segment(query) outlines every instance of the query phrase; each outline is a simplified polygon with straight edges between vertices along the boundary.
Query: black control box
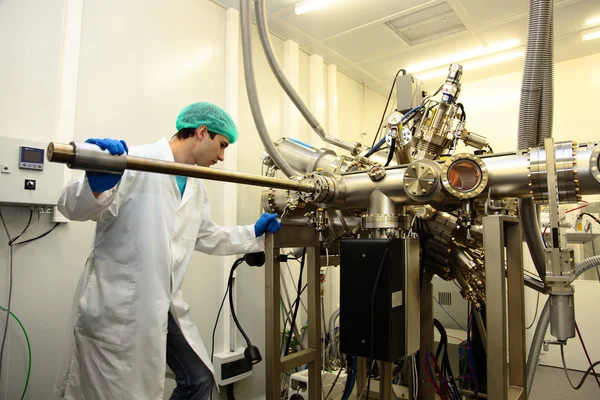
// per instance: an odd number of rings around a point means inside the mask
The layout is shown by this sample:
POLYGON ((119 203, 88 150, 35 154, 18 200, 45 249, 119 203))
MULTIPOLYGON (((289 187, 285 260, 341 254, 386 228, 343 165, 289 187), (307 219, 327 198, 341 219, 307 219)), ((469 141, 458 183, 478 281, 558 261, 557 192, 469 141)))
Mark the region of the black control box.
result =
MULTIPOLYGON (((394 362, 407 354, 406 307, 407 260, 414 256, 414 252, 405 239, 350 239, 341 241, 340 262, 340 351, 344 353, 379 360, 394 362)), ((415 247, 417 260, 418 269, 418 247, 415 247)))

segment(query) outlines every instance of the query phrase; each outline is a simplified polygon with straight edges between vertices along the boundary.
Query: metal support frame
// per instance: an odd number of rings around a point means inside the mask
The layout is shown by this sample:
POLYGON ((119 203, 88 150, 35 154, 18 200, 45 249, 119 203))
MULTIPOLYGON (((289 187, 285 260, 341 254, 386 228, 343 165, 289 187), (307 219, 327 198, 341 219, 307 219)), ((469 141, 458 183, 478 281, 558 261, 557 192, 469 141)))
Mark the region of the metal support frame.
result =
POLYGON ((285 371, 308 363, 309 374, 308 393, 310 400, 321 400, 322 396, 320 363, 322 350, 321 339, 320 296, 320 244, 318 240, 316 231, 312 227, 286 226, 285 221, 280 230, 275 234, 267 234, 265 241, 266 264, 265 269, 265 309, 266 339, 265 343, 266 351, 266 400, 279 400, 281 396, 280 375, 285 371), (296 353, 282 357, 280 353, 281 328, 280 323, 280 263, 279 258, 280 248, 306 247, 307 291, 308 324, 306 333, 308 340, 307 348, 296 353))
POLYGON ((522 237, 519 218, 497 215, 483 217, 486 278, 486 307, 488 400, 524 400, 528 397, 525 389, 526 381, 526 362, 524 308, 524 286, 522 252, 522 237), (505 264, 507 269, 505 279, 505 264))
MULTIPOLYGON (((427 373, 424 360, 426 354, 433 349, 434 341, 434 329, 433 320, 434 316, 433 307, 433 287, 432 283, 433 275, 431 271, 425 270, 422 278, 420 295, 421 299, 420 310, 420 322, 421 342, 419 354, 415 359, 417 363, 419 379, 418 385, 420 394, 419 399, 428 400, 435 400, 436 396, 435 392, 427 389, 434 389, 427 377, 427 373)), ((412 378, 409 382, 409 392, 413 393, 412 378)))
POLYGON ((371 385, 371 391, 368 397, 366 387, 368 384, 367 369, 368 359, 361 357, 357 364, 357 373, 356 388, 357 400, 361 400, 362 399, 367 400, 376 398, 380 400, 391 400, 393 391, 392 384, 392 364, 389 362, 379 361, 380 373, 380 377, 377 388, 378 395, 375 394, 374 385, 371 385))

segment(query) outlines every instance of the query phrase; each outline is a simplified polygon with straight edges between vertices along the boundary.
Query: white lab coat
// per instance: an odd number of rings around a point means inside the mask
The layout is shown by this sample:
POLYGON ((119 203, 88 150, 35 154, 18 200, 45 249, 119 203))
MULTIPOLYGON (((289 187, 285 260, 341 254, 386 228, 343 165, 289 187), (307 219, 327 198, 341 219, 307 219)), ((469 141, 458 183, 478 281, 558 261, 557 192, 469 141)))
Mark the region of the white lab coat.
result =
MULTIPOLYGON (((158 400, 163 398, 165 370, 167 323, 170 311, 193 350, 214 373, 209 356, 195 325, 191 320, 188 306, 183 299, 182 284, 193 249, 209 254, 230 255, 261 251, 264 247, 262 238, 256 238, 253 226, 219 227, 211 221, 206 187, 201 180, 189 178, 182 199, 174 176, 130 171, 126 171, 117 187, 95 199, 85 176, 69 184, 64 190, 59 201, 59 209, 68 219, 80 221, 92 220, 97 222, 93 248, 88 258, 76 291, 69 328, 69 341, 57 381, 56 395, 71 400, 158 400)), ((158 143, 130 148, 130 155, 169 161, 174 161, 168 140, 164 137, 158 143)))

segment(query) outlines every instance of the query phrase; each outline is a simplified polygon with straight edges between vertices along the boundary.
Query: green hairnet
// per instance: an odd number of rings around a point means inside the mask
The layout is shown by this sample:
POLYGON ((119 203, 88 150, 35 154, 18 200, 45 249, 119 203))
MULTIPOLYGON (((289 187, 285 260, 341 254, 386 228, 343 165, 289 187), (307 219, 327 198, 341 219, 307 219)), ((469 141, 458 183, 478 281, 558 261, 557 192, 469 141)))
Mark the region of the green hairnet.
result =
POLYGON ((197 128, 202 125, 206 125, 209 131, 215 133, 220 134, 228 138, 232 144, 238 139, 238 131, 232 118, 227 112, 218 106, 207 102, 198 102, 185 107, 179 114, 176 121, 176 129, 178 131, 184 128, 197 128))

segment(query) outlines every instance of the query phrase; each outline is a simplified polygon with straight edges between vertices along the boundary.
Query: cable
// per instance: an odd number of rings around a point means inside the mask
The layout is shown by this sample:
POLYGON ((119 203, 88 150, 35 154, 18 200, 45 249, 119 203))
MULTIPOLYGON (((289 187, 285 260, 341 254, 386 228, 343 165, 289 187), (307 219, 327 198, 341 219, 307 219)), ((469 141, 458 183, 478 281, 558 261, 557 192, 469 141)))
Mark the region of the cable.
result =
POLYGON ((324 400, 327 400, 331 394, 341 374, 342 370, 342 368, 340 368, 336 377, 333 382, 329 391, 325 397, 324 400))
MULTIPOLYGON (((31 224, 33 213, 31 209, 28 221, 25 227, 20 234, 13 238, 11 236, 4 218, 1 208, 0 209, 0 218, 8 239, 8 244, 10 253, 9 274, 9 286, 7 306, 5 310, 7 312, 2 340, 0 347, 0 378, 2 375, 4 350, 8 333, 8 328, 11 314, 13 315, 11 311, 12 301, 13 281, 14 259, 14 246, 31 242, 43 237, 52 232, 58 225, 58 223, 51 229, 45 233, 35 238, 19 242, 15 242, 26 233, 31 224)), ((39 222, 39 215, 38 220, 39 222)), ((29 373, 28 378, 29 380, 29 373)))
POLYGON ((293 332, 296 322, 300 301, 301 290, 300 289, 302 286, 302 276, 304 268, 305 261, 306 255, 306 248, 304 248, 302 257, 300 263, 300 270, 298 282, 298 291, 297 289, 298 294, 293 316, 291 323, 290 321, 291 328, 288 334, 287 340, 284 349, 284 355, 288 355, 293 332))
MULTIPOLYGON (((565 211, 565 214, 571 213, 571 212, 582 209, 590 205, 587 201, 581 201, 585 204, 569 210, 565 211)), ((542 233, 542 240, 545 247, 546 248, 548 247, 546 242, 545 239, 545 235, 548 228, 546 225, 542 233)), ((600 223, 595 217, 590 214, 586 213, 581 213, 580 216, 584 214, 586 214, 590 216, 595 220, 600 223)))
POLYGON ((396 74, 392 83, 389 94, 387 99, 385 108, 382 114, 380 122, 374 136, 373 142, 371 146, 372 147, 374 146, 377 139, 385 117, 387 113, 387 111, 392 94, 396 84, 397 77, 398 77, 400 73, 403 73, 403 75, 406 75, 406 70, 402 69, 400 69, 396 74))
POLYGON ((388 167, 392 160, 395 152, 396 146, 396 138, 392 138, 389 152, 387 160, 385 165, 383 166, 388 167))
POLYGON ((478 398, 478 388, 476 372, 473 357, 471 342, 471 328, 472 324, 471 324, 473 316, 473 308, 469 302, 469 311, 467 333, 467 360, 469 364, 471 371, 471 378, 474 388, 475 397, 478 398))
POLYGON ((462 327, 462 326, 440 303, 435 296, 432 296, 433 298, 436 302, 446 313, 462 330, 467 331, 466 329, 462 327))
MULTIPOLYGON (((588 368, 584 374, 578 385, 573 385, 568 374, 568 369, 567 369, 565 360, 564 355, 563 345, 560 346, 561 350, 561 358, 562 360, 563 368, 571 386, 574 390, 579 390, 583 385, 588 376, 592 372, 593 368, 600 365, 600 361, 598 361, 594 363, 588 368)), ((592 375, 596 376, 596 377, 600 376, 600 375, 592 373, 592 375)))
MULTIPOLYGON (((292 283, 295 283, 288 260, 286 260, 286 264, 288 272, 292 281, 292 283)), ((307 307, 306 306, 303 300, 300 297, 300 301, 302 306, 306 313, 308 313, 307 307)), ((296 286, 295 289, 297 296, 298 294, 298 290, 296 286)), ((284 282, 285 284, 285 279, 284 282)))
POLYGON ((30 210, 29 218, 27 223, 25 227, 21 232, 20 234, 13 238, 9 240, 8 245, 10 246, 24 234, 27 230, 31 223, 33 214, 33 210, 30 210))
POLYGON ((461 110, 461 114, 460 121, 463 121, 463 123, 466 119, 466 113, 464 107, 462 103, 456 103, 456 104, 461 110))
POLYGON ((4 307, 0 306, 0 310, 5 311, 9 314, 14 318, 21 328, 27 343, 28 349, 28 370, 24 388, 21 396, 21 400, 25 398, 30 378, 31 373, 32 357, 31 345, 29 337, 25 328, 22 323, 19 319, 14 313, 10 312, 4 307))
POLYGON ((590 205, 589 204, 587 201, 581 201, 586 204, 577 207, 566 211, 565 213, 569 213, 577 210, 582 209, 590 205))
POLYGON ((342 395, 342 400, 348 400, 354 388, 356 377, 357 361, 357 357, 349 355, 347 357, 347 364, 350 369, 348 372, 349 377, 347 379, 343 394, 342 395))
POLYGON ((449 361, 448 350, 448 336, 446 331, 442 324, 437 319, 433 319, 434 327, 440 332, 440 339, 435 356, 431 353, 431 355, 435 362, 436 368, 439 368, 437 360, 440 359, 440 354, 442 354, 441 363, 441 371, 440 369, 441 376, 446 377, 445 379, 450 393, 453 398, 460 397, 460 394, 457 389, 452 369, 449 361))
POLYGON ((12 298, 13 280, 13 265, 14 259, 13 246, 11 243, 12 239, 0 208, 0 218, 8 238, 10 253, 9 276, 9 287, 7 309, 6 307, 7 312, 2 340, 0 348, 0 377, 2 376, 3 360, 4 349, 5 347, 11 311, 12 298))
POLYGON ((564 354, 564 345, 561 344, 560 346, 561 358, 564 371, 567 378, 571 387, 575 390, 578 390, 572 382, 568 373, 568 371, 566 365, 564 354))
POLYGON ((575 326, 577 333, 587 359, 590 366, 591 367, 599 387, 600 387, 600 381, 592 365, 592 363, 586 347, 576 321, 575 322, 575 326))
POLYGON ((385 139, 387 139, 384 137, 367 152, 364 157, 367 158, 371 156, 373 154, 378 151, 381 146, 385 143, 385 139))
MULTIPOLYGON (((590 225, 589 228, 590 228, 590 232, 591 240, 590 239, 592 249, 593 257, 596 256, 595 241, 592 225, 590 225)), ((599 282, 600 282, 600 268, 596 267, 598 268, 595 268, 596 272, 599 282)))
POLYGON ((13 246, 21 245, 32 242, 36 240, 40 239, 50 234, 53 230, 61 224, 57 222, 53 227, 44 233, 34 238, 19 242, 17 242, 13 243, 13 246))
POLYGON ((577 218, 580 219, 584 216, 588 216, 593 219, 596 223, 600 224, 600 220, 591 214, 586 212, 583 212, 579 214, 577 218))
MULTIPOLYGON (((372 292, 371 301, 371 321, 370 344, 370 363, 374 363, 373 356, 374 351, 375 321, 374 315, 375 311, 375 299, 376 291, 379 281, 385 260, 389 251, 389 247, 391 243, 392 239, 389 239, 386 247, 381 261, 373 288, 372 292)), ((371 373, 369 373, 367 388, 366 398, 368 399, 370 393, 371 373)), ((372 370, 372 365, 370 371, 372 370)))
POLYGON ((234 393, 234 383, 227 385, 227 400, 235 400, 234 393))
MULTIPOLYGON (((215 339, 215 335, 218 324, 219 319, 226 299, 229 291, 229 284, 224 295, 219 309, 217 315, 215 323, 212 334, 212 338, 211 357, 211 361, 212 363, 214 357, 215 339)), ((235 261, 234 266, 239 260, 239 259, 235 261)))
POLYGON ((534 314, 534 318, 530 325, 526 327, 526 331, 527 330, 531 329, 537 319, 538 309, 539 308, 540 292, 537 292, 537 297, 536 308, 534 314))

